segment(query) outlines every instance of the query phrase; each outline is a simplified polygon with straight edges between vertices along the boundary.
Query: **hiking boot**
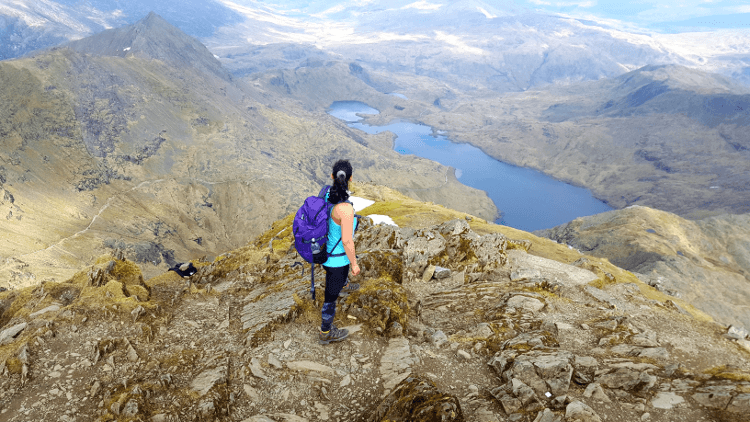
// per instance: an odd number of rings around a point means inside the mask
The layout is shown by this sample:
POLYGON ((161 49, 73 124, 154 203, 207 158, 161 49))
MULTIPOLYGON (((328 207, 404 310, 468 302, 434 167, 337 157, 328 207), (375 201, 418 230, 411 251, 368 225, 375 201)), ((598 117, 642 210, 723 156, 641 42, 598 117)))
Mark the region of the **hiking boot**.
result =
POLYGON ((336 342, 341 341, 348 337, 349 333, 347 329, 339 329, 333 324, 328 332, 319 331, 319 343, 323 345, 328 344, 332 342, 336 342))
POLYGON ((351 293, 360 289, 360 284, 351 282, 348 283, 343 287, 342 291, 346 293, 351 293))

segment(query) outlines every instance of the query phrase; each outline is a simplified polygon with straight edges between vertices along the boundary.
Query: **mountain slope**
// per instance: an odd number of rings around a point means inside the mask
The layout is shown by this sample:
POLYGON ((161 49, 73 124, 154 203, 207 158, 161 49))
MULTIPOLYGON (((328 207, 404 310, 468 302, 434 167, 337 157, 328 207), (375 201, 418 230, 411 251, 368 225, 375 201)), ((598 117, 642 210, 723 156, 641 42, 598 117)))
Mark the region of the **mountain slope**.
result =
POLYGON ((448 175, 449 169, 425 160, 402 157, 380 145, 386 137, 351 137, 341 125, 301 111, 284 112, 261 105, 263 94, 257 89, 231 80, 208 52, 152 14, 137 25, 72 44, 77 50, 62 47, 27 59, 0 62, 0 77, 5 87, 0 95, 0 179, 3 239, 0 243, 0 254, 6 257, 0 276, 4 286, 30 285, 48 278, 66 277, 105 251, 118 248, 143 265, 147 276, 160 272, 176 261, 209 255, 246 243, 248 238, 261 232, 266 225, 295 208, 301 200, 329 180, 326 173, 336 158, 351 158, 359 180, 372 180, 406 190, 423 199, 463 207, 465 211, 491 218, 498 211, 484 193, 464 187, 448 175), (115 40, 132 40, 136 54, 120 56, 120 44, 109 44, 115 40), (190 61, 165 46, 193 46, 185 49, 190 61), (148 55, 165 54, 163 58, 148 55))

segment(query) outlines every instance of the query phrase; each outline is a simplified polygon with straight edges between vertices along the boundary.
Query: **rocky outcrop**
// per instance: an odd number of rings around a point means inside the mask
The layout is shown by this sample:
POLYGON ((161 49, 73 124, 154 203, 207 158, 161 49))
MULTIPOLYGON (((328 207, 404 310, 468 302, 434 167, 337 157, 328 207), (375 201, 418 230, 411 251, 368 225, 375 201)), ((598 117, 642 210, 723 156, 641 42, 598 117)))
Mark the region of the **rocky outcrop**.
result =
POLYGON ((637 274, 642 281, 667 294, 685 300, 725 324, 750 328, 750 315, 747 311, 747 304, 750 299, 750 283, 747 278, 750 273, 750 252, 746 240, 750 235, 750 220, 747 215, 725 215, 691 221, 670 213, 644 207, 631 207, 625 209, 577 219, 567 224, 536 233, 592 255, 609 259, 612 263, 637 274))
MULTIPOLYGON (((288 231, 276 224, 253 245, 222 255, 213 262, 195 261, 198 272, 185 279, 172 272, 144 281, 135 263, 110 255, 63 283, 48 282, 26 290, 0 292, 0 402, 3 421, 60 420, 242 421, 267 422, 420 420, 497 422, 528 419, 538 422, 625 420, 741 420, 748 411, 749 354, 738 347, 739 328, 729 336, 714 323, 697 320, 650 297, 650 287, 618 282, 615 277, 603 284, 604 274, 620 274, 614 266, 591 259, 584 268, 529 255, 524 249, 504 250, 510 242, 498 233, 478 234, 462 219, 418 230, 372 225, 365 219, 356 239, 364 273, 351 279, 362 285, 359 291, 340 297, 336 324, 351 333, 345 341, 324 346, 317 343, 321 298, 309 297, 309 272, 301 273, 288 231), (422 277, 422 265, 448 268, 448 277, 422 277)), ((315 280, 325 280, 320 269, 315 280)))

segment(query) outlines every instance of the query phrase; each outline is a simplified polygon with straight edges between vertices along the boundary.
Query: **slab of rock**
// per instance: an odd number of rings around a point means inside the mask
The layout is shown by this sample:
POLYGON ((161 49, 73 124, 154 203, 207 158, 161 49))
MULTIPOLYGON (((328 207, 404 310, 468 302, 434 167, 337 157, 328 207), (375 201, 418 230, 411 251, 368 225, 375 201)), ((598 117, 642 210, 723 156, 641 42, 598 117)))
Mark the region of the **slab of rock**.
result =
POLYGON ((601 422, 601 418, 597 415, 593 409, 584 403, 579 401, 572 401, 566 408, 566 412, 565 416, 566 420, 574 421, 577 420, 581 422, 601 422))
POLYGON ((17 335, 26 328, 28 324, 24 322, 13 326, 6 329, 0 332, 0 346, 7 345, 5 344, 10 344, 17 335))
POLYGON ((405 421, 416 422, 430 422, 434 421, 449 422, 461 422, 465 420, 458 398, 441 392, 433 382, 425 378, 410 376, 398 384, 395 388, 383 401, 371 415, 367 422, 405 421))
POLYGON ((55 312, 60 310, 61 309, 59 305, 52 305, 45 308, 30 314, 29 317, 30 319, 34 319, 39 316, 50 312, 55 312))
POLYGON ((384 381, 384 390, 389 391, 411 374, 411 367, 416 361, 410 350, 409 342, 405 337, 391 338, 388 346, 381 359, 380 374, 384 381))
POLYGON ((206 370, 199 374, 190 384, 190 388, 197 393, 201 397, 205 395, 217 384, 226 382, 227 367, 223 366, 218 367, 206 370))
POLYGON ((309 286, 303 286, 295 283, 282 290, 272 289, 278 286, 262 285, 249 294, 245 299, 247 303, 243 308, 241 314, 241 323, 247 335, 247 341, 252 344, 257 333, 272 324, 291 318, 293 310, 296 304, 294 300, 294 293, 297 293, 300 297, 304 296, 309 286))
MULTIPOLYGON (((545 278, 554 279, 566 286, 570 286, 585 285, 600 278, 595 274, 588 270, 565 264, 552 260, 532 255, 517 249, 507 250, 507 256, 513 269, 531 268, 538 269, 545 278)), ((517 276, 519 281, 531 276, 531 275, 517 276)))
POLYGON ((507 301, 506 306, 508 308, 517 310, 522 312, 531 313, 535 313, 544 308, 545 304, 540 300, 523 295, 517 295, 512 297, 507 301))
POLYGON ((672 392, 658 392, 651 401, 651 405, 655 408, 668 410, 680 404, 685 402, 684 398, 672 392))
POLYGON ((309 420, 305 418, 292 414, 280 413, 273 413, 275 414, 256 415, 242 421, 243 422, 309 422, 309 420))
POLYGON ((308 361, 294 361, 290 362, 285 363, 289 369, 297 371, 310 371, 322 373, 327 374, 333 374, 334 370, 327 366, 320 364, 316 362, 308 361))
POLYGON ((617 371, 600 376, 595 381, 610 389, 622 389, 628 391, 644 392, 649 390, 655 386, 657 379, 656 377, 645 372, 628 368, 619 368, 617 371))
POLYGON ((590 285, 584 286, 584 290, 596 299, 600 301, 608 304, 612 307, 621 310, 625 309, 625 304, 621 300, 617 299, 606 291, 590 285))
POLYGON ((692 395, 692 398, 701 405, 709 408, 723 410, 727 408, 736 391, 736 387, 732 385, 719 385, 717 386, 711 386, 699 388, 696 393, 692 395))
POLYGON ((732 399, 727 408, 727 411, 745 415, 750 415, 750 394, 739 394, 732 399))

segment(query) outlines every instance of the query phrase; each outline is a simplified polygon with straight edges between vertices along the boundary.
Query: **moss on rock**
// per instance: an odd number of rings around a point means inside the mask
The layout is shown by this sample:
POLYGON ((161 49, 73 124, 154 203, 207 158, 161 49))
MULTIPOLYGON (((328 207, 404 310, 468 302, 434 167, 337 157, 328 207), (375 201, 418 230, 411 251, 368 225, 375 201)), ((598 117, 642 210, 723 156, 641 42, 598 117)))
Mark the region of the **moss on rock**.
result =
POLYGON ((378 407, 367 422, 460 422, 465 421, 459 400, 455 397, 444 393, 439 390, 435 383, 428 379, 420 376, 409 376, 399 384, 395 388, 378 407))
POLYGON ((363 282, 360 289, 349 296, 342 307, 344 312, 362 321, 371 329, 380 334, 384 334, 393 323, 398 322, 405 330, 408 325, 409 304, 406 294, 402 287, 395 282, 386 278, 370 279, 363 282))

